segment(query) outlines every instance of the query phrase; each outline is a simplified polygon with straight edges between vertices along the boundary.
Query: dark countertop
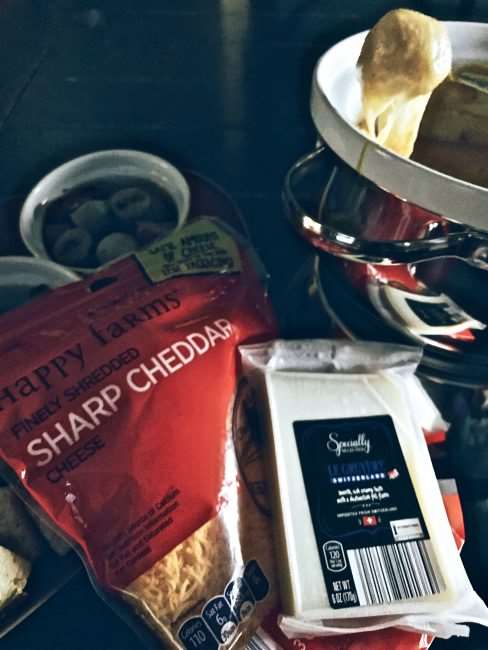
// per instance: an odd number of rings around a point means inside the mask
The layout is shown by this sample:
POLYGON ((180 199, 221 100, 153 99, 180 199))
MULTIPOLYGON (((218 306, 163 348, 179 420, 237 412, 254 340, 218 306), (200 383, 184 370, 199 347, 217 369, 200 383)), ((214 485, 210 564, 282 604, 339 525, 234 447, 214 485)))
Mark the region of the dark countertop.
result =
MULTIPOLYGON (((286 332, 306 334, 321 330, 321 323, 295 317, 298 307, 289 285, 309 254, 307 246, 296 238, 282 217, 280 194, 284 174, 293 161, 314 146, 314 132, 309 115, 308 98, 313 67, 320 54, 337 40, 368 27, 387 10, 401 5, 416 8, 446 19, 488 20, 487 0, 439 0, 396 3, 380 0, 138 0, 1 0, 0 7, 0 214, 3 227, 0 242, 0 254, 21 251, 17 233, 17 212, 12 208, 40 177, 57 165, 75 156, 104 148, 134 148, 162 155, 181 167, 193 169, 217 182, 230 193, 243 212, 255 246, 271 273, 273 298, 286 332)), ((84 574, 80 575, 1 642, 4 650, 81 650, 86 648, 118 650, 143 648, 140 641, 97 597, 84 574)), ((434 650, 480 650, 488 648, 488 632, 475 629, 470 640, 435 641, 434 650)))

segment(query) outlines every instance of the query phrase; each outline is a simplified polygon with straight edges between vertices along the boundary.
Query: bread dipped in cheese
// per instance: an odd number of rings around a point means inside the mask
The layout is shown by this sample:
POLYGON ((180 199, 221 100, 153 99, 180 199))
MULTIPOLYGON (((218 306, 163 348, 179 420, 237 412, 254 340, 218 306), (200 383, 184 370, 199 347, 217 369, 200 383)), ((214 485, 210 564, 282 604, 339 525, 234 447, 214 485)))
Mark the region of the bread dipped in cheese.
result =
POLYGON ((447 31, 444 24, 419 12, 403 9, 389 11, 371 30, 366 38, 357 63, 361 75, 363 111, 360 127, 373 139, 397 153, 407 157, 411 155, 425 109, 433 91, 451 73, 452 51, 447 31))

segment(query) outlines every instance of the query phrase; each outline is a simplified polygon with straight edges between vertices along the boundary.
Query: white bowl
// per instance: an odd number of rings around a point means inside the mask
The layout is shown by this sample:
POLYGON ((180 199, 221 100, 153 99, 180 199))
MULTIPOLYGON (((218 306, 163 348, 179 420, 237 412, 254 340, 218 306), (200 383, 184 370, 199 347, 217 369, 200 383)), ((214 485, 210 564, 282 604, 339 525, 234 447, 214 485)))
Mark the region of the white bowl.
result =
POLYGON ((29 300, 28 294, 29 290, 44 285, 52 289, 80 280, 79 276, 73 272, 51 261, 19 256, 0 257, 0 314, 21 305, 29 300), (9 303, 9 307, 5 308, 5 303, 9 303))
MULTIPOLYGON (((176 229, 181 228, 187 220, 190 203, 190 193, 188 185, 182 174, 170 163, 156 156, 141 152, 129 150, 107 150, 93 153, 76 158, 55 169, 43 178, 32 190, 23 204, 20 217, 20 231, 22 239, 29 250, 36 258, 52 259, 44 244, 43 229, 46 204, 78 186, 109 177, 130 177, 152 182, 168 194, 175 203, 178 216, 176 229)), ((91 273, 98 269, 69 266, 71 270, 83 274, 91 273)))
MULTIPOLYGON (((355 126, 361 105, 360 85, 356 69, 356 65, 367 31, 352 36, 336 44, 321 57, 315 69, 311 99, 311 113, 317 130, 324 141, 336 154, 350 166, 385 190, 397 196, 432 212, 482 230, 488 230, 488 189, 454 178, 396 154, 368 138, 355 126)), ((453 66, 472 62, 488 62, 488 24, 477 23, 447 22, 447 26, 453 50, 453 66)))

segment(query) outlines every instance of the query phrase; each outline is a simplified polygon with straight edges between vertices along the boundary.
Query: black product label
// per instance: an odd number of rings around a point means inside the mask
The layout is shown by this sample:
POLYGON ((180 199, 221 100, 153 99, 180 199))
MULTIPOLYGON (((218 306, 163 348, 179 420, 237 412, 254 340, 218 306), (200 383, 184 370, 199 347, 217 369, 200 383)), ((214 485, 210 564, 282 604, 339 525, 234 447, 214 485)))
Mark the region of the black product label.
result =
POLYGON ((386 416, 294 422, 294 429, 307 496, 324 577, 330 603, 333 608, 375 605, 439 593, 442 587, 425 524, 391 417, 386 416))
POLYGON ((222 596, 217 596, 208 602, 202 611, 203 618, 214 635, 221 644, 225 643, 235 634, 237 626, 237 621, 226 599, 222 596))
POLYGON ((250 617, 255 607, 255 600, 247 584, 243 578, 238 578, 230 582, 227 586, 224 593, 225 597, 229 603, 234 614, 239 621, 244 621, 250 617))
POLYGON ((263 600, 269 592, 269 582, 256 560, 250 560, 244 567, 243 575, 229 582, 223 594, 212 598, 205 603, 201 611, 201 616, 192 617, 183 623, 178 632, 178 636, 186 650, 215 650, 232 643, 237 632, 239 621, 246 621, 252 614, 258 601, 263 600))
POLYGON ((258 601, 264 600, 269 592, 269 583, 265 575, 256 560, 251 560, 246 565, 244 572, 244 577, 246 582, 249 586, 255 599, 258 601))
POLYGON ((465 317, 456 306, 444 301, 440 302, 427 302, 410 299, 406 299, 406 302, 415 315, 427 325, 433 327, 451 326, 460 324, 467 319, 465 317))
POLYGON ((185 622, 185 624, 181 627, 178 635, 186 650, 218 650, 219 644, 208 628, 200 617, 195 617, 185 622))

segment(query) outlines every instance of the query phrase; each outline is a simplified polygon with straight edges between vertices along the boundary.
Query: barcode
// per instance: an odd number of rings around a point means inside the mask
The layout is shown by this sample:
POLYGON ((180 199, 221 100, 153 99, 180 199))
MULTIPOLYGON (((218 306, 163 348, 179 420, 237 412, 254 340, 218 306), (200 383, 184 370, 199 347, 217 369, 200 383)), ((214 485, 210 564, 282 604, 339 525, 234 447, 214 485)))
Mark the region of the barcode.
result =
POLYGON ((428 539, 381 546, 348 550, 348 557, 359 600, 360 605, 377 605, 402 600, 423 597, 440 593, 444 586, 433 565, 431 545, 428 539))
POLYGON ((281 646, 279 646, 261 627, 259 629, 248 643, 245 650, 282 650, 281 646))

